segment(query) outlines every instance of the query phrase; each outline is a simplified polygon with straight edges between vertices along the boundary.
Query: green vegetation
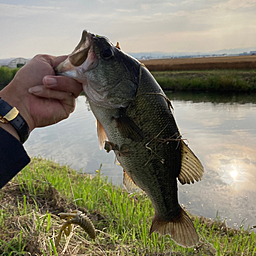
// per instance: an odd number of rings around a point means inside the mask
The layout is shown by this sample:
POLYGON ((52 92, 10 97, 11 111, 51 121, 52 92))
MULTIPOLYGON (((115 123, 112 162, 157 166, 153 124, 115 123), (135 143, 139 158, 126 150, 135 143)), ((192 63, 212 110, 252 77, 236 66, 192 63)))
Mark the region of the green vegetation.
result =
POLYGON ((94 255, 203 255, 256 255, 256 236, 254 232, 245 231, 242 227, 238 230, 229 228, 222 222, 218 220, 212 221, 207 218, 191 216, 200 237, 200 244, 195 248, 183 248, 175 244, 168 236, 162 237, 158 234, 148 235, 154 211, 150 201, 144 193, 138 193, 130 195, 120 187, 112 185, 107 179, 101 176, 100 167, 93 176, 88 174, 78 173, 66 166, 60 166, 52 162, 35 157, 30 164, 6 186, 0 192, 0 255, 73 255, 77 254, 94 255), (79 208, 79 210, 88 215, 95 225, 97 236, 95 240, 91 240, 81 227, 75 226, 69 237, 62 236, 59 247, 55 247, 55 240, 64 221, 56 215, 61 212, 67 213, 79 208))
MULTIPOLYGON (((200 70, 202 71, 153 71, 151 72, 157 81, 164 90, 181 91, 191 91, 224 92, 244 92, 249 93, 256 92, 256 70, 214 70, 206 71, 200 70)), ((5 67, 0 67, 0 90, 10 82, 13 78, 19 69, 20 68, 12 69, 5 67)))
POLYGON ((7 67, 0 67, 0 90, 10 82, 13 78, 19 69, 19 68, 12 69, 7 67))
POLYGON ((185 91, 198 91, 221 92, 248 92, 246 93, 256 92, 256 70, 247 71, 239 70, 213 70, 209 71, 157 71, 151 72, 160 85, 164 90, 185 91))

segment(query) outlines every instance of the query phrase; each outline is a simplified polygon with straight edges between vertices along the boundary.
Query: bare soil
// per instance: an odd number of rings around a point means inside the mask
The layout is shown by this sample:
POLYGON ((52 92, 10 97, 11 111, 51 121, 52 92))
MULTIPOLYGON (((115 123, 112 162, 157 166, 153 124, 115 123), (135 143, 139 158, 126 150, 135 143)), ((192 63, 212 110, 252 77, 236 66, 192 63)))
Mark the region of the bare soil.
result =
POLYGON ((202 70, 225 69, 240 69, 245 70, 256 69, 256 55, 250 55, 246 56, 238 56, 216 57, 194 58, 182 58, 164 59, 160 59, 142 60, 141 62, 151 71, 169 71, 192 70, 202 70))

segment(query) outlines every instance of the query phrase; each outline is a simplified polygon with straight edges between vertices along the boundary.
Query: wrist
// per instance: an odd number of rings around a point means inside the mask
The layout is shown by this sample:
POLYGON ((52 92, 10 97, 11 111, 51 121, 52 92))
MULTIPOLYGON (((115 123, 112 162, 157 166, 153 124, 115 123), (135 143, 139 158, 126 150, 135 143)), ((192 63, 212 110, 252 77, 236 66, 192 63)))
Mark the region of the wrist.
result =
POLYGON ((22 83, 21 79, 16 78, 18 79, 14 79, 3 89, 0 92, 0 97, 10 105, 18 110, 23 119, 25 120, 29 128, 30 132, 35 128, 33 119, 30 114, 29 109, 29 108, 26 103, 29 101, 27 93, 28 92, 20 91, 20 88, 25 87, 21 84, 18 84, 17 81, 19 81, 22 83))
POLYGON ((16 108, 11 106, 10 104, 5 101, 0 97, 0 119, 1 127, 2 127, 7 131, 17 138, 17 134, 18 135, 20 142, 23 143, 26 141, 29 135, 29 128, 26 122, 23 117, 19 114, 19 112, 16 108), (14 129, 14 130, 9 126, 11 125, 14 129), (13 131, 16 130, 16 133, 13 131))

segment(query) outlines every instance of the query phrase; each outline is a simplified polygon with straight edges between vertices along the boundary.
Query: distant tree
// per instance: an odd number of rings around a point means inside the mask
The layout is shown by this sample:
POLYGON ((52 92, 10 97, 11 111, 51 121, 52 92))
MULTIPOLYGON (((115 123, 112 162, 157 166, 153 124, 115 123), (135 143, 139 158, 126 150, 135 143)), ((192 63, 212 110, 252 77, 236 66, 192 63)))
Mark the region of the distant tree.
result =
POLYGON ((24 64, 18 63, 17 66, 17 68, 20 68, 26 64, 24 64))
POLYGON ((0 85, 1 89, 9 83, 13 78, 19 69, 20 68, 13 69, 6 67, 0 67, 0 85))

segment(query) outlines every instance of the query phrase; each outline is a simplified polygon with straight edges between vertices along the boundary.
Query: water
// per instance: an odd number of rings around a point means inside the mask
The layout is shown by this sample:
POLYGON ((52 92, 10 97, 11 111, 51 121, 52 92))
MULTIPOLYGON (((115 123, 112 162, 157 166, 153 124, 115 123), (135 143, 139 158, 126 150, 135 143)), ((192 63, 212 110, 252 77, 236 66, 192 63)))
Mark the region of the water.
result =
MULTIPOLYGON (((179 185, 179 200, 191 213, 211 218, 218 216, 221 220, 226 220, 228 225, 238 227, 242 224, 246 227, 256 225, 256 207, 255 203, 256 195, 256 100, 255 95, 239 95, 197 94, 171 93, 167 95, 171 99, 174 109, 174 114, 181 133, 191 148, 201 161, 205 168, 205 172, 202 181, 189 185, 179 185)), ((25 147, 30 156, 40 156, 88 173, 95 173, 102 162, 102 173, 110 177, 115 184, 122 184, 122 168, 114 163, 115 158, 112 152, 108 154, 103 150, 99 150, 96 132, 95 119, 88 107, 85 97, 80 96, 77 101, 77 108, 70 118, 50 127, 36 129, 31 135, 29 140, 25 143, 25 147)))

